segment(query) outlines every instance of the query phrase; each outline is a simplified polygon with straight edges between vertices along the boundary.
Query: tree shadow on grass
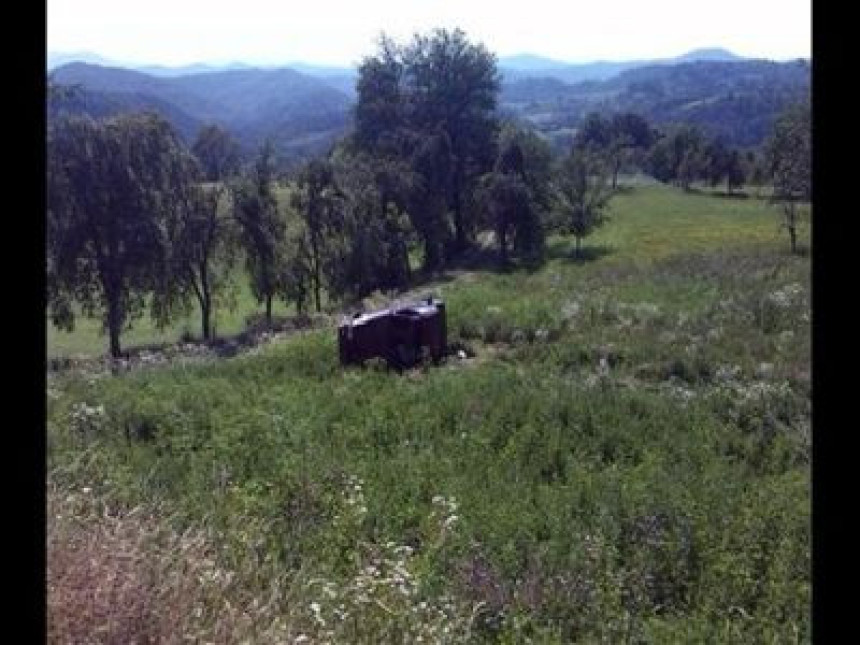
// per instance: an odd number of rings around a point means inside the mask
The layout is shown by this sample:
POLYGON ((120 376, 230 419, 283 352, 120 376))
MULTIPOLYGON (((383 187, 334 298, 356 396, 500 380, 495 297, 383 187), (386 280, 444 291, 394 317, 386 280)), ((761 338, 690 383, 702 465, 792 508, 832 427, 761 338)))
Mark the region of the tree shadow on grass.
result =
POLYGON ((428 284, 449 282, 455 279, 460 272, 478 272, 500 274, 516 273, 520 271, 535 272, 545 265, 548 256, 535 260, 531 260, 511 254, 506 263, 501 261, 499 250, 493 246, 484 246, 474 245, 448 261, 444 269, 430 272, 419 270, 414 273, 407 289, 412 290, 428 284))
POLYGON ((742 200, 749 199, 750 197, 748 192, 741 190, 734 190, 730 193, 724 189, 695 187, 696 186, 691 186, 683 190, 688 194, 692 195, 714 197, 724 199, 742 200))
POLYGON ((125 371, 146 364, 168 363, 175 359, 192 356, 210 354, 220 358, 230 358, 261 344, 272 334, 293 333, 309 329, 320 328, 328 324, 329 318, 323 314, 317 315, 273 316, 272 325, 267 325, 262 314, 253 314, 247 318, 244 331, 233 334, 220 334, 206 341, 192 334, 183 334, 178 340, 130 345, 123 348, 121 360, 115 360, 106 355, 90 356, 80 358, 58 357, 48 359, 47 366, 49 371, 58 372, 107 362, 113 371, 125 371))
POLYGON ((613 189, 613 195, 629 195, 635 192, 638 187, 639 186, 627 184, 619 184, 613 189))
POLYGON ((742 200, 749 199, 750 195, 744 191, 734 191, 730 193, 726 191, 715 191, 711 192, 711 196, 720 198, 729 199, 733 199, 742 200))
POLYGON ((615 252, 614 248, 608 245, 590 245, 582 247, 578 253, 572 246, 569 240, 558 240, 547 246, 547 259, 560 260, 575 264, 582 264, 592 262, 615 252))
POLYGON ((795 250, 793 254, 799 257, 805 258, 809 258, 812 252, 812 248, 810 244, 807 243, 797 242, 795 250))

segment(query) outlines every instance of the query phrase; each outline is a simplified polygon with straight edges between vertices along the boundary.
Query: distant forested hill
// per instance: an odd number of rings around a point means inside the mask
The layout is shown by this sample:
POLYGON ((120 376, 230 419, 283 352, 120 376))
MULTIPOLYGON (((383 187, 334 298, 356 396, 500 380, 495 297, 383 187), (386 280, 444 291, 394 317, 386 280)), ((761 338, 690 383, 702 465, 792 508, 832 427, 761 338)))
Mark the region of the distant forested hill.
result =
POLYGON ((705 48, 690 51, 677 57, 660 59, 617 61, 598 61, 586 63, 565 63, 537 56, 523 55, 499 58, 499 66, 505 81, 512 82, 535 77, 552 78, 571 84, 587 81, 597 81, 606 80, 622 72, 635 68, 654 65, 668 65, 696 61, 738 61, 744 59, 723 48, 705 48))
POLYGON ((245 153, 251 153, 269 136, 283 157, 305 156, 322 150, 347 129, 352 101, 350 97, 318 79, 289 69, 240 69, 173 76, 155 76, 137 71, 80 63, 73 63, 54 69, 52 80, 61 85, 77 85, 80 92, 53 108, 89 113, 94 116, 104 116, 130 110, 153 109, 162 113, 189 143, 204 123, 219 123, 240 141, 245 153))
POLYGON ((538 130, 555 139, 567 138, 586 114, 592 111, 607 113, 632 111, 657 124, 687 122, 697 124, 710 134, 723 137, 731 145, 747 146, 758 145, 764 140, 775 116, 789 103, 809 94, 812 77, 809 61, 777 62, 757 60, 737 61, 704 61, 644 66, 624 71, 606 80, 567 84, 556 78, 528 78, 503 83, 501 103, 507 112, 533 124, 538 130))
MULTIPOLYGON (((636 112, 658 125, 689 121, 702 127, 708 134, 722 136, 729 145, 754 146, 763 143, 775 116, 788 104, 809 93, 811 80, 810 61, 779 62, 739 59, 721 50, 692 52, 679 60, 701 57, 716 59, 674 63, 667 61, 636 67, 636 63, 608 63, 604 65, 633 66, 608 77, 571 84, 562 79, 582 74, 584 67, 557 65, 547 77, 533 75, 547 60, 522 56, 500 61, 519 65, 519 74, 505 74, 499 104, 502 113, 531 124, 560 148, 567 146, 584 116, 591 112, 636 112)), ((321 153, 348 129, 355 98, 354 77, 344 70, 307 67, 304 73, 288 68, 273 69, 241 68, 202 73, 158 75, 122 68, 70 62, 53 70, 52 77, 57 84, 78 85, 83 91, 61 103, 63 109, 103 116, 129 110, 155 109, 169 119, 186 141, 191 142, 204 123, 219 123, 239 140, 245 153, 252 153, 266 137, 271 137, 280 156, 288 162, 321 153)))

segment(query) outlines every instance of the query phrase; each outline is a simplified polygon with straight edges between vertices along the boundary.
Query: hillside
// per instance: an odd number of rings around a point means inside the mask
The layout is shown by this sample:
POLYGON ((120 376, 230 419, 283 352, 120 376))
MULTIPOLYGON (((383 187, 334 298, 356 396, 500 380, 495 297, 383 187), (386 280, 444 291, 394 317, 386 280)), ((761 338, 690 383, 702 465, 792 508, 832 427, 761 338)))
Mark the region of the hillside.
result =
MULTIPOLYGON (((710 134, 724 137, 730 145, 751 146, 762 144, 778 111, 810 92, 811 72, 809 61, 779 62, 740 59, 725 50, 698 50, 672 60, 569 65, 529 55, 500 59, 500 70, 504 79, 499 100, 501 113, 531 124, 560 148, 568 145, 579 122, 590 111, 613 112, 634 111, 658 125, 683 121, 698 124, 710 134)), ((355 99, 355 73, 348 69, 297 64, 304 70, 241 68, 190 74, 164 68, 155 75, 134 70, 81 63, 68 63, 53 70, 53 78, 60 84, 79 84, 86 95, 66 104, 64 108, 100 116, 135 109, 154 109, 164 114, 189 142, 204 123, 220 123, 238 138, 246 154, 253 152, 267 136, 272 138, 282 158, 295 160, 321 153, 347 130, 355 99)))
POLYGON ((155 76, 132 70, 77 63, 72 63, 55 69, 52 76, 57 83, 81 86, 86 97, 64 107, 72 110, 85 111, 100 115, 131 109, 157 109, 167 117, 187 140, 193 137, 202 124, 213 122, 221 125, 237 136, 246 154, 254 151, 266 137, 272 137, 282 155, 302 149, 319 150, 346 128, 351 101, 348 96, 317 79, 289 69, 238 69, 173 76, 155 76))
POLYGON ((593 80, 606 80, 625 71, 641 67, 660 65, 673 65, 681 63, 699 61, 739 61, 744 59, 728 51, 720 48, 705 48, 691 51, 676 57, 656 59, 617 61, 598 61, 583 63, 567 63, 528 54, 501 58, 498 65, 506 82, 513 82, 530 78, 552 78, 570 84, 593 80))
POLYGON ((652 65, 624 71, 607 80, 567 84, 556 78, 533 78, 504 83, 500 102, 504 107, 551 138, 576 127, 589 111, 612 112, 633 111, 658 124, 688 122, 698 124, 710 134, 722 136, 732 145, 747 146, 760 144, 766 136, 774 117, 788 104, 808 94, 811 86, 811 69, 808 61, 778 63, 769 61, 746 60, 742 61, 699 61, 668 65, 652 65))
MULTIPOLYGON (((47 374, 48 590, 51 642, 83 641, 101 625, 116 642, 166 641, 181 635, 207 642, 468 643, 591 643, 810 642, 811 506, 810 257, 789 254, 773 208, 753 195, 734 199, 658 186, 631 187, 613 198, 611 221, 588 240, 584 259, 572 259, 570 238, 552 237, 546 264, 536 269, 457 271, 421 288, 442 295, 446 302, 449 338, 471 351, 402 374, 379 367, 341 368, 334 327, 277 337, 233 358, 204 357, 170 363, 156 361, 117 375, 92 366, 47 374)), ((95 354, 105 348, 94 332, 95 354)))

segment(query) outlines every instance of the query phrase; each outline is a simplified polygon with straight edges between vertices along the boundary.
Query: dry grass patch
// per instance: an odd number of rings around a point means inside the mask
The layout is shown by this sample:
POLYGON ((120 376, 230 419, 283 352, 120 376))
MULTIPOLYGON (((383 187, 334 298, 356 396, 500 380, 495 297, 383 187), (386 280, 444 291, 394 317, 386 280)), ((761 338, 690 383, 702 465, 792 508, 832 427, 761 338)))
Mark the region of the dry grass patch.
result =
POLYGON ((128 644, 197 642, 218 643, 283 641, 289 637, 289 631, 272 605, 253 598, 240 587, 239 576, 219 565, 210 538, 201 531, 174 532, 168 527, 164 517, 157 509, 136 508, 127 510, 112 509, 94 497, 92 491, 86 488, 79 492, 61 491, 49 488, 47 534, 47 643, 91 643, 128 644))

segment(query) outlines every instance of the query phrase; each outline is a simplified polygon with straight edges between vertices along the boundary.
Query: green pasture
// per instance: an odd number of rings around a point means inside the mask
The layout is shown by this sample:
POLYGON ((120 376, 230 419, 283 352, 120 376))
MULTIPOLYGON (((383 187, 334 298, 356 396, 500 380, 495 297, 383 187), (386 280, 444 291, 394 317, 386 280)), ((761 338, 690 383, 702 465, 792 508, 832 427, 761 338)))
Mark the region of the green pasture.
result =
MULTIPOLYGON (((92 501, 108 509, 154 508, 168 531, 206 530, 218 569, 230 581, 204 596, 197 632, 203 640, 216 640, 235 606, 255 617, 249 640, 362 643, 431 642, 522 643, 811 642, 811 508, 810 257, 792 254, 775 209, 764 200, 682 192, 662 185, 626 189, 612 200, 611 221, 585 241, 583 257, 573 258, 571 239, 549 239, 547 262, 538 268, 460 270, 420 289, 440 293, 447 302, 449 339, 469 355, 399 374, 380 365, 341 369, 332 329, 317 330, 266 345, 253 353, 196 365, 138 369, 121 376, 73 371, 50 375, 48 398, 48 472, 51 489, 71 500, 85 488, 92 501)), ((49 356, 65 351, 100 351, 105 340, 81 327, 72 336, 49 335, 49 356)), ((256 306, 246 295, 231 320, 235 330, 256 306)), ((171 340, 184 331, 182 322, 158 337, 171 340)), ((153 546, 152 559, 169 557, 153 546)))
MULTIPOLYGON (((584 249, 586 257, 599 255, 601 267, 630 263, 643 264, 683 251, 729 250, 734 247, 755 245, 767 249, 788 248, 787 234, 782 230, 778 210, 751 190, 748 197, 713 196, 707 189, 690 193, 656 184, 631 188, 621 192, 611 202, 610 223, 587 238, 584 249)), ((78 316, 72 333, 57 330, 48 320, 46 342, 48 357, 104 355, 107 348, 107 339, 102 330, 101 321, 78 316)), ((124 347, 175 342, 182 337, 200 337, 200 322, 196 304, 192 303, 191 310, 171 323, 166 329, 159 330, 146 313, 121 336, 124 347)), ((220 307, 214 317, 216 335, 230 335, 243 331, 247 316, 263 311, 252 295, 243 271, 238 267, 234 279, 236 297, 233 308, 220 307)), ((575 273, 590 269, 568 262, 571 246, 569 239, 556 236, 548 240, 548 259, 543 271, 528 280, 547 280, 555 266, 575 273)), ((274 315, 292 314, 294 308, 276 300, 274 307, 274 315)), ((809 245, 808 213, 802 224, 800 241, 809 245)), ((283 204, 288 197, 288 190, 282 188, 276 193, 283 204)), ((413 259, 417 263, 421 252, 416 248, 413 259)), ((508 283, 502 280, 500 288, 505 289, 508 283)))

